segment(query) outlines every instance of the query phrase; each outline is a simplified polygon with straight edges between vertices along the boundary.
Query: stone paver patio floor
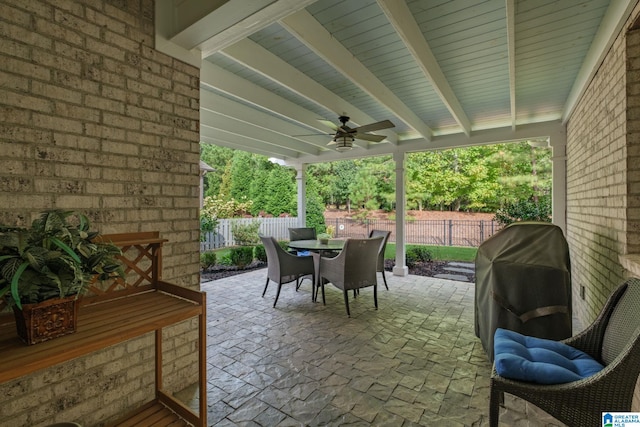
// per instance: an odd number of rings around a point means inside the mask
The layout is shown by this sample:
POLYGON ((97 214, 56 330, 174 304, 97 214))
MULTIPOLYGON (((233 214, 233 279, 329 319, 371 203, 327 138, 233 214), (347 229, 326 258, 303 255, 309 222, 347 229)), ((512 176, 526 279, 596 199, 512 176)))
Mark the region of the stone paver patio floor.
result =
MULTIPOLYGON (((330 285, 326 286, 326 305, 311 302, 311 283, 306 279, 297 293, 294 283, 284 285, 277 306, 273 306, 277 285, 271 281, 264 299, 261 296, 266 276, 265 269, 202 284, 202 290, 207 292, 208 421, 210 426, 309 426, 332 425, 365 426, 488 426, 489 381, 491 366, 474 331, 474 284, 419 276, 398 277, 388 274, 389 291, 385 290, 380 277, 378 294, 379 310, 374 309, 372 288, 363 289, 355 300, 350 298, 351 318, 347 317, 341 291, 330 285)), ((538 426, 561 425, 536 408, 507 396, 507 409, 503 411, 500 424, 506 426, 538 426)))

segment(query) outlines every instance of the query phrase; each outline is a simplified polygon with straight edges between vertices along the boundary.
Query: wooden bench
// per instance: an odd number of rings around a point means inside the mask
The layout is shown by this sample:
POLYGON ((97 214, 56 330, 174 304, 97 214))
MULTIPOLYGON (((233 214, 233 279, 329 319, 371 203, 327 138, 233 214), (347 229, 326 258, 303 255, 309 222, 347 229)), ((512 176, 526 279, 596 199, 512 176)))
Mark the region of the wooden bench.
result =
POLYGON ((76 333, 30 346, 24 345, 17 336, 13 316, 4 316, 0 321, 0 383, 4 383, 125 341, 155 331, 155 399, 123 417, 113 425, 125 426, 136 425, 148 425, 149 420, 154 420, 154 425, 165 426, 181 420, 196 426, 207 426, 206 371, 206 294, 162 281, 161 277, 162 245, 166 240, 160 238, 158 232, 142 232, 101 236, 104 241, 111 241, 122 248, 122 258, 127 276, 126 280, 116 280, 105 285, 94 283, 90 288, 88 295, 81 298, 78 314, 78 327, 76 333), (198 318, 199 371, 198 375, 199 397, 199 409, 197 415, 163 389, 162 364, 162 329, 194 317, 198 318))

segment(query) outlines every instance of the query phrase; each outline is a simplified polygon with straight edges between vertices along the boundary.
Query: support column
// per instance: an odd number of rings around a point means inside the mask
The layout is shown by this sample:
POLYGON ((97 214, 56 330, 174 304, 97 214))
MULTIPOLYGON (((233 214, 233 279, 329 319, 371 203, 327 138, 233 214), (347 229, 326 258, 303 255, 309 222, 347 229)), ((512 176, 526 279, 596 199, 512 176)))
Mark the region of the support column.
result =
POLYGON ((306 227, 306 182, 305 178, 306 164, 296 165, 297 199, 297 211, 298 221, 299 227, 306 227))
POLYGON ((566 237, 566 200, 567 196, 566 181, 566 134, 558 132, 550 136, 550 145, 552 149, 552 223, 561 228, 566 237))
POLYGON ((395 265, 393 268, 393 275, 398 276, 408 276, 408 268, 406 265, 405 228, 405 210, 406 206, 405 187, 405 171, 404 167, 405 153, 397 152, 392 155, 395 163, 396 183, 395 187, 396 201, 396 253, 395 265))

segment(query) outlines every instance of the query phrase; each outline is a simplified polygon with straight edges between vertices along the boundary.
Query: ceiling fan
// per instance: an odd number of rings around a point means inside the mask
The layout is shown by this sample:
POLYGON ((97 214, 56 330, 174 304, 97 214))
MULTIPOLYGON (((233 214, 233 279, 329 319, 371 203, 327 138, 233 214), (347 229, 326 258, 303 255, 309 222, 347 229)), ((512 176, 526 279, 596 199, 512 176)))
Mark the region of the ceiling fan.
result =
POLYGON ((332 141, 328 143, 329 146, 334 145, 336 150, 340 152, 349 150, 353 148, 353 141, 356 139, 374 142, 380 142, 386 137, 383 135, 369 134, 369 132, 391 128, 395 126, 391 121, 385 120, 353 128, 346 126, 351 117, 342 115, 338 118, 341 124, 339 126, 331 122, 322 120, 323 123, 335 129, 335 134, 328 134, 333 136, 332 141))

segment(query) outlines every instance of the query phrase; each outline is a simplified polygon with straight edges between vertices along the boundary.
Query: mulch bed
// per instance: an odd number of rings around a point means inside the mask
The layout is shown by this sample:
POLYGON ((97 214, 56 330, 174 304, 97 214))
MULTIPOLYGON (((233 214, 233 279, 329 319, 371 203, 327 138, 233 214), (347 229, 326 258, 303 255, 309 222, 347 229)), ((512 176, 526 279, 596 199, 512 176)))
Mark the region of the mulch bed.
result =
MULTIPOLYGON (((266 268, 266 263, 260 261, 256 261, 242 269, 239 269, 235 266, 217 266, 211 269, 201 272, 201 283, 216 280, 233 276, 233 275, 245 273, 253 270, 266 268)), ((440 274, 452 273, 445 270, 447 262, 441 261, 431 261, 419 263, 409 269, 409 274, 431 277, 440 274)), ((385 270, 391 271, 395 263, 393 260, 385 260, 385 270)), ((475 274, 456 273, 452 274, 467 276, 470 282, 475 282, 475 274)))

